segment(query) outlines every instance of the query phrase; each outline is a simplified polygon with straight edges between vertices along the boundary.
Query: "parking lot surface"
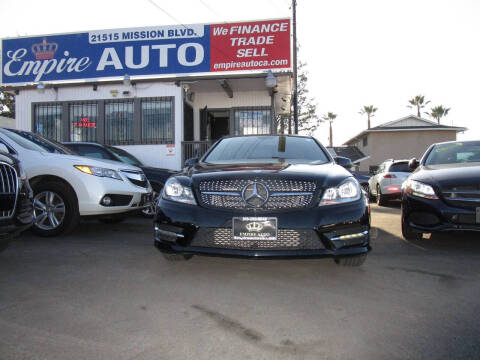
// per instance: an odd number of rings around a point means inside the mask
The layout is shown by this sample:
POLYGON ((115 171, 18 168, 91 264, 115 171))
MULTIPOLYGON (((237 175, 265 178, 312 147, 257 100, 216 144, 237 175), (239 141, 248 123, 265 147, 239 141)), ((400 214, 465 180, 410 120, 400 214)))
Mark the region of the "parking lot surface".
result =
POLYGON ((169 359, 480 359, 480 236, 473 234, 440 234, 412 243, 401 239, 399 206, 373 207, 372 224, 374 228, 373 250, 362 268, 339 267, 330 259, 306 260, 256 260, 196 257, 187 262, 167 263, 153 246, 151 219, 131 218, 120 224, 108 225, 93 221, 84 222, 72 235, 47 239, 25 234, 0 255, 0 359, 114 359, 118 360, 169 359))

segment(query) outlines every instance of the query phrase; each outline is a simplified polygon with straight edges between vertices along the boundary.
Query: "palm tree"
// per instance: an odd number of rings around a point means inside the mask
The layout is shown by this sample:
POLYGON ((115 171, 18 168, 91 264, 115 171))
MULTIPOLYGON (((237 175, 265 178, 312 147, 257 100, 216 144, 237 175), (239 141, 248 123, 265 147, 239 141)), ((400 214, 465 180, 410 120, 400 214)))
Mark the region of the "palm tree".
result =
POLYGON ((407 107, 412 108, 416 107, 417 109, 417 116, 420 117, 421 117, 421 109, 425 107, 431 101, 426 101, 425 103, 425 99, 424 95, 418 95, 411 99, 409 101, 410 105, 407 105, 407 107))
POLYGON ((441 118, 447 116, 448 112, 449 112, 450 108, 445 108, 441 105, 433 107, 432 108, 430 112, 426 112, 427 114, 438 121, 438 124, 440 124, 440 122, 441 118))
POLYGON ((331 112, 329 112, 322 117, 322 120, 330 122, 329 123, 329 130, 330 134, 329 141, 329 146, 332 147, 333 145, 333 138, 332 125, 333 119, 334 121, 337 116, 338 115, 331 112))
POLYGON ((368 129, 372 128, 371 127, 371 117, 373 117, 375 112, 379 109, 376 108, 372 105, 369 106, 363 106, 359 113, 362 115, 365 114, 367 114, 368 120, 368 129))

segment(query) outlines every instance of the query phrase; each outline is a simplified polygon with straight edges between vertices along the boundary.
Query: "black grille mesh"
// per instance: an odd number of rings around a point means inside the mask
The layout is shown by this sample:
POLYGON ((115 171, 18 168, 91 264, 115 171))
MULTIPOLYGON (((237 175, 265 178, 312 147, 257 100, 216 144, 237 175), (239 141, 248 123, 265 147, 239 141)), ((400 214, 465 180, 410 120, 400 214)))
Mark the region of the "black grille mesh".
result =
POLYGON ((277 240, 232 240, 232 228, 201 228, 196 233, 190 245, 192 246, 218 248, 252 250, 256 249, 285 250, 291 250, 324 249, 325 247, 314 230, 304 230, 278 229, 277 240))
POLYGON ((316 188, 315 182, 299 180, 261 179, 247 180, 249 179, 228 179, 224 180, 219 180, 203 181, 199 183, 200 196, 203 204, 209 206, 218 208, 241 209, 249 208, 242 199, 242 192, 245 187, 255 181, 265 185, 268 189, 270 196, 268 200, 261 208, 266 210, 287 209, 304 208, 310 205, 312 202, 316 188), (212 194, 208 192, 223 192, 231 194, 212 194), (283 195, 279 193, 292 193, 289 195, 283 195))

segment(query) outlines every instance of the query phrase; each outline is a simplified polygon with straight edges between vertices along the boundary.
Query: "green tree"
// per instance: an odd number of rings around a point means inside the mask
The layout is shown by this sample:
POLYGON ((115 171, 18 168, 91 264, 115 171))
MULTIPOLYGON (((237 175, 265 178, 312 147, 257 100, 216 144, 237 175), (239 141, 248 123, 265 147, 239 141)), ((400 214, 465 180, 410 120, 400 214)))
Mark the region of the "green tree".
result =
POLYGON ((363 115, 363 114, 367 114, 368 122, 368 129, 372 128, 371 127, 371 117, 373 117, 375 112, 379 110, 372 105, 368 105, 370 106, 363 106, 359 113, 363 115))
MULTIPOLYGON (((297 71, 298 80, 297 87, 298 111, 298 125, 299 133, 307 135, 312 135, 318 128, 322 122, 322 120, 317 114, 317 105, 315 101, 315 98, 310 96, 308 88, 308 72, 306 69, 307 63, 299 61, 297 71)), ((288 124, 291 120, 291 130, 293 133, 293 109, 291 115, 281 115, 277 116, 277 128, 279 133, 283 134, 287 132, 289 128, 288 124)), ((277 94, 277 96, 281 96, 284 94, 277 94)), ((292 104, 292 110, 293 108, 293 102, 292 104)))
POLYGON ((332 122, 336 119, 337 115, 332 112, 328 112, 327 114, 323 115, 322 120, 324 121, 328 121, 329 123, 329 146, 332 147, 333 145, 333 137, 332 122))
POLYGON ((439 106, 432 107, 430 112, 426 112, 428 115, 437 120, 438 124, 440 124, 440 121, 442 117, 446 117, 450 109, 451 108, 445 108, 441 105, 437 105, 439 106))
POLYGON ((4 87, 0 87, 0 115, 6 117, 15 118, 15 95, 8 91, 6 91, 4 87))
POLYGON ((417 112, 417 116, 420 117, 421 117, 421 109, 422 109, 431 101, 426 101, 425 103, 425 99, 424 95, 418 95, 408 101, 411 104, 406 106, 410 108, 415 108, 416 106, 417 112))

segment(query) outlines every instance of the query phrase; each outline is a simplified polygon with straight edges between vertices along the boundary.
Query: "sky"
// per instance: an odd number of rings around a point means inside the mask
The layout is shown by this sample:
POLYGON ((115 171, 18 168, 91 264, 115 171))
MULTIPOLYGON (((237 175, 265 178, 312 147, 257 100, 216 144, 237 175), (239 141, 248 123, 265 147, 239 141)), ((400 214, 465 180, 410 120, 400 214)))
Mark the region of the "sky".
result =
MULTIPOLYGON (((421 93, 430 102, 426 110, 432 105, 442 105, 451 109, 443 124, 468 127, 469 131, 459 135, 459 139, 480 139, 480 113, 477 105, 480 99, 480 0, 297 0, 297 36, 300 47, 298 59, 307 63, 309 90, 317 105, 319 116, 331 111, 338 115, 333 126, 333 145, 340 145, 367 127, 367 119, 358 113, 363 105, 374 105, 378 110, 372 120, 372 126, 397 119, 415 112, 407 107, 408 100, 421 93)), ((138 0, 134 1, 108 0, 57 1, 53 0, 0 0, 0 37, 11 37, 103 29, 178 24, 212 23, 285 17, 291 17, 290 0, 243 0, 238 2, 221 0, 138 0)), ((325 145, 328 141, 328 125, 322 125, 316 135, 325 145)))

